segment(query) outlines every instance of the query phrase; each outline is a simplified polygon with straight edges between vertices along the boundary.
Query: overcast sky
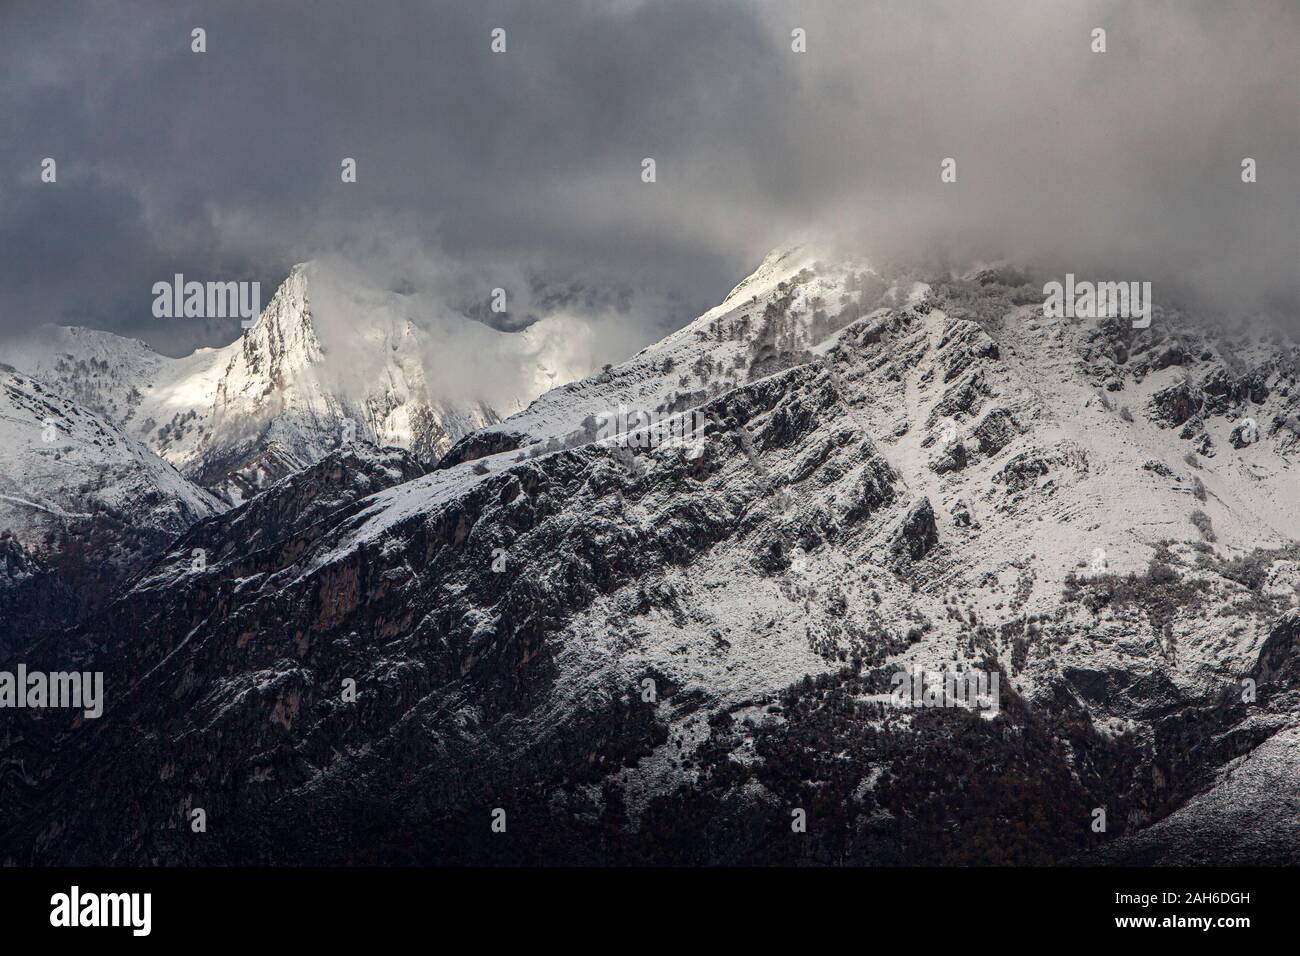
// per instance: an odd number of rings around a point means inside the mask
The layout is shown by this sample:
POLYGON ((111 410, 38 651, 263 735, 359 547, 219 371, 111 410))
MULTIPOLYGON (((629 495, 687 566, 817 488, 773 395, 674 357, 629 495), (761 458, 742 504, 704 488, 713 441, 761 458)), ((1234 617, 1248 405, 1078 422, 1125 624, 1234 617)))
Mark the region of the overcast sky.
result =
POLYGON ((528 274, 575 294, 572 307, 623 317, 631 351, 714 304, 772 247, 799 233, 826 234, 867 255, 919 261, 1033 257, 1052 269, 1188 284, 1214 308, 1296 311, 1300 246, 1300 4, 1293 0, 1095 2, 634 0, 158 2, 2 2, 0 13, 0 333, 48 322, 89 325, 143 337, 172 354, 234 338, 238 324, 153 318, 151 285, 180 271, 192 280, 260 279, 270 291, 294 262, 333 255, 376 268, 387 282, 449 282, 446 300, 485 302, 492 287, 528 274), (1241 183, 1242 157, 1258 161, 1258 183, 1241 183), (57 159, 58 183, 40 182, 42 158, 57 159), (358 183, 340 182, 342 158, 357 159, 358 183), (207 29, 207 53, 190 52, 192 28, 207 29), (940 183, 940 162, 957 159, 957 183, 940 183), (658 182, 641 182, 642 158, 656 159, 658 182), (807 53, 791 51, 791 29, 807 30, 807 53), (1107 52, 1092 53, 1092 28, 1106 28, 1107 52), (492 54, 490 32, 506 29, 507 52, 492 54))

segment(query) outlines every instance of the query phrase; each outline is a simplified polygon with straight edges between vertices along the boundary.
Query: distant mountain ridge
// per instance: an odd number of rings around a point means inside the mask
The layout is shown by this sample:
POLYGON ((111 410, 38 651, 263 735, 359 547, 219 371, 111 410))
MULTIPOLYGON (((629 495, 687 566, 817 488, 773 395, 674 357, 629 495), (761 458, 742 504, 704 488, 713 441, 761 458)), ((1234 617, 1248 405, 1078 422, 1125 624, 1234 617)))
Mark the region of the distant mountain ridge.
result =
MULTIPOLYGON (((200 349, 180 359, 160 355, 142 341, 86 328, 47 326, 3 350, 10 398, 19 397, 24 414, 47 401, 56 417, 98 429, 85 454, 76 459, 19 434, 0 454, 5 471, 0 481, 0 520, 6 576, 0 608, 10 611, 0 631, 0 649, 23 647, 84 617, 198 519, 247 500, 337 451, 368 444, 405 448, 423 468, 438 460, 462 434, 498 421, 485 401, 454 399, 474 377, 505 369, 535 393, 575 363, 562 359, 567 324, 543 318, 517 334, 498 331, 439 305, 436 299, 373 289, 347 266, 296 265, 251 327, 226 347, 200 349), (139 481, 153 480, 172 520, 157 522, 143 512, 138 526, 110 500, 67 494, 70 484, 89 492, 104 482, 122 482, 115 454, 129 448, 139 481), (54 502, 67 500, 76 515, 64 515, 54 502), (31 462, 49 463, 46 471, 27 469, 31 462)), ((15 419, 21 431, 35 426, 29 415, 15 419)), ((157 509, 124 495, 136 507, 157 509)))
POLYGON ((188 481, 124 430, 8 365, 0 365, 0 656, 79 620, 86 612, 103 604, 126 580, 143 569, 179 535, 196 522, 223 509, 222 503, 188 481))
MULTIPOLYGON (((189 477, 233 504, 356 438, 408 448, 425 461, 433 461, 463 434, 497 420, 495 412, 482 402, 463 402, 440 397, 422 362, 427 349, 437 347, 411 317, 358 300, 347 319, 357 326, 332 362, 320 334, 312 302, 312 289, 322 279, 315 264, 296 265, 251 327, 227 347, 201 349, 179 360, 162 356, 138 340, 80 328, 48 327, 12 349, 12 363, 116 422, 189 477)), ((509 338, 477 325, 483 337, 509 338)))
POLYGON ((1291 781, 1300 773, 1300 511, 1285 506, 1300 496, 1300 345, 1287 339, 1237 336, 1157 305, 1149 329, 1118 320, 1072 321, 1044 315, 1041 288, 1002 267, 928 276, 793 248, 776 251, 716 309, 624 362, 546 393, 517 414, 463 436, 432 472, 391 450, 336 451, 256 499, 199 524, 96 618, 38 649, 36 660, 105 670, 108 705, 94 732, 54 717, 0 745, 0 758, 40 773, 0 780, 0 843, 20 863, 622 863, 1035 864, 1093 860, 1300 863, 1291 781), (706 422, 702 453, 593 440, 592 421, 620 409, 695 410, 706 422), (895 707, 890 692, 898 673, 997 673, 999 708, 895 707), (185 821, 193 806, 223 823, 194 840, 185 821), (116 807, 132 808, 123 826, 108 833, 95 823, 116 807), (507 835, 490 831, 494 807, 509 814, 507 835), (199 568, 186 559, 196 546, 214 557, 199 568))

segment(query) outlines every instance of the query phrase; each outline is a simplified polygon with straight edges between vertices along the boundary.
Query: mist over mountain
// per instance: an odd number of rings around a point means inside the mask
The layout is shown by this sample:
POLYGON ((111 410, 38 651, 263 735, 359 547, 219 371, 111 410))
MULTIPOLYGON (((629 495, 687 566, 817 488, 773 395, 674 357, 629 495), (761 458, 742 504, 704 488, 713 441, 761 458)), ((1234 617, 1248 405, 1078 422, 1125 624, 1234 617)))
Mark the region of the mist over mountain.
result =
POLYGON ((962 932, 1076 943, 1094 930, 1287 928, 1287 875, 1300 861, 1300 4, 1293 0, 237 0, 0 2, 0 918, 10 935, 92 929, 164 939, 373 946, 377 935, 501 907, 491 930, 532 933, 577 901, 587 936, 705 938, 684 912, 735 947, 777 918, 865 905, 874 940, 962 932))
POLYGON ((160 18, 146 2, 74 10, 21 0, 3 5, 0 51, 13 79, 0 94, 11 128, 0 147, 7 199, 0 214, 0 335, 46 323, 90 326, 144 339, 171 356, 230 342, 238 328, 151 319, 149 287, 177 272, 200 279, 260 279, 268 295, 295 263, 337 255, 356 264, 400 255, 421 292, 450 260, 463 275, 456 300, 480 308, 498 286, 522 304, 532 274, 551 286, 632 289, 628 308, 586 317, 640 348, 710 307, 769 250, 799 233, 839 236, 877 261, 957 265, 975 260, 1039 260, 1048 273, 1152 280, 1161 296, 1195 300, 1221 313, 1296 315, 1300 220, 1294 202, 1300 135, 1294 107, 1300 12, 1290 0, 1253 2, 887 3, 616 2, 521 3, 380 5, 363 13, 331 3, 180 2, 160 18), (208 31, 207 53, 192 54, 188 30, 199 23, 208 31), (59 160, 57 185, 39 181, 44 156, 59 160), (490 53, 491 29, 507 30, 507 52, 490 53), (642 158, 657 159, 657 182, 640 181, 642 158), (344 157, 358 161, 356 183, 339 181, 344 157), (943 159, 956 159, 957 182, 939 182, 943 159), (1241 182, 1242 158, 1257 161, 1257 182, 1241 182), (1106 52, 1091 51, 1093 29, 1106 29, 1106 52), (806 31, 806 53, 792 52, 792 30, 806 31))
MULTIPOLYGON (((1049 316, 1035 287, 1009 266, 923 278, 795 242, 775 250, 714 309, 623 362, 545 392, 517 414, 467 430, 432 462, 353 436, 288 467, 173 539, 95 615, 18 646, 32 668, 101 670, 111 693, 94 728, 58 711, 4 741, 0 757, 39 771, 6 778, 0 834, 14 864, 486 863, 1295 863, 1294 778, 1300 763, 1300 512, 1280 506, 1300 490, 1300 343, 1224 332, 1217 321, 1156 306, 1149 323, 1049 316), (693 449, 655 433, 653 422, 689 411, 700 424, 693 449), (224 821, 198 842, 186 836, 193 807, 224 821), (474 821, 492 808, 512 820, 509 841, 474 821), (139 807, 130 829, 97 824, 116 806, 139 807), (805 815, 809 840, 791 837, 790 813, 805 815), (975 673, 978 696, 953 691, 975 673)), ((286 410, 316 368, 312 268, 296 270, 226 366, 212 422, 253 371, 277 366, 286 410), (307 350, 272 347, 297 335, 307 350)), ((305 453, 315 433, 298 427, 196 448, 199 477, 222 449, 305 453)), ((368 327, 391 334, 389 299, 381 297, 368 327)), ((22 552, 7 561, 15 590, 31 577, 22 552)), ((515 337, 472 323, 503 347, 515 337)), ((324 388, 325 409, 350 393, 324 388)))

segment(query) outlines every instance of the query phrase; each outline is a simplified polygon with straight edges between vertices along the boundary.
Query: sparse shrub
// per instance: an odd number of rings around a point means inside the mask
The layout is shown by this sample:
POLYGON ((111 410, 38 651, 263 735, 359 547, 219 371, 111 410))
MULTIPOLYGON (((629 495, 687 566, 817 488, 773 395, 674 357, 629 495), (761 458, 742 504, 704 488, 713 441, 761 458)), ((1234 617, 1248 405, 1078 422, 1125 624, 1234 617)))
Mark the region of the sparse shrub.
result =
POLYGON ((1211 520, 1206 513, 1198 509, 1192 512, 1190 516, 1190 521, 1198 530, 1206 541, 1212 543, 1216 541, 1217 537, 1213 529, 1211 520))
POLYGON ((1017 674, 1024 669, 1028 656, 1029 649, 1032 642, 1030 638, 1023 636, 1015 637, 1012 643, 1011 658, 1012 674, 1017 674))
POLYGON ((1136 607, 1144 609, 1154 630, 1163 631, 1180 610, 1198 614, 1206 596, 1204 584, 1194 581, 1184 581, 1174 567, 1157 556, 1152 559, 1143 575, 1099 574, 1081 578, 1071 573, 1066 575, 1063 597, 1066 602, 1079 602, 1095 615, 1106 605, 1118 610, 1127 607, 1136 607))
POLYGON ((1194 497, 1199 501, 1204 502, 1207 500, 1207 493, 1203 481, 1197 476, 1193 476, 1193 482, 1192 489, 1194 497))
POLYGON ((1193 451, 1189 451, 1183 455, 1184 462, 1193 468, 1199 469, 1200 467, 1199 461, 1195 452, 1193 451))
POLYGON ((1127 406, 1121 406, 1119 413, 1119 417, 1126 422, 1132 423, 1134 421, 1134 417, 1127 406))
POLYGON ((1198 555, 1197 565, 1211 570, 1226 578, 1242 585, 1252 591, 1261 591, 1275 562, 1284 560, 1295 561, 1300 560, 1300 544, 1280 549, 1255 549, 1248 554, 1228 561, 1223 561, 1215 555, 1198 555))
POLYGON ((1180 580, 1180 576, 1173 566, 1168 563, 1157 558, 1151 561, 1148 570, 1148 581, 1156 586, 1176 583, 1180 580))

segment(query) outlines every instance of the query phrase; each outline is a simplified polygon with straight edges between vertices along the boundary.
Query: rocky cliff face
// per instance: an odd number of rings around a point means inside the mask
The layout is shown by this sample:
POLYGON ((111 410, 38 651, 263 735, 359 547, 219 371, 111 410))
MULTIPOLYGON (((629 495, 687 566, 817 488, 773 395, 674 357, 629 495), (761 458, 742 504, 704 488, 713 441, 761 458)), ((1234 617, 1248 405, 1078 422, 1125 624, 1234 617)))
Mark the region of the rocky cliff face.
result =
MULTIPOLYGON (((385 299, 337 292, 315 266, 303 265, 293 270, 251 329, 225 349, 202 349, 180 360, 160 356, 142 342, 88 329, 47 327, 28 340, 5 348, 3 358, 16 364, 17 384, 5 388, 21 407, 9 420, 26 431, 0 454, 6 467, 0 478, 0 575, 0 655, 78 621, 102 605, 130 576, 144 569, 198 518, 247 499, 338 449, 369 440, 408 448, 424 463, 432 463, 461 435, 497 419, 487 405, 442 398, 423 365, 433 345, 428 334, 385 299), (335 303, 334 325, 347 331, 323 342, 311 296, 321 288, 335 303), (78 439, 77 453, 57 442, 38 442, 49 400, 59 434, 78 439)), ((486 337, 511 338, 465 321, 486 337)))
MULTIPOLYGON (((230 504, 239 502, 355 439, 405 447, 430 464, 465 433, 498 420, 496 414, 482 402, 452 400, 425 369, 426 355, 438 344, 392 303, 399 298, 338 291, 333 278, 311 263, 295 266, 251 328, 224 349, 202 349, 180 360, 157 355, 145 343, 91 330, 49 328, 13 349, 12 362, 49 386, 67 392, 153 449, 188 477, 230 504), (319 308, 313 298, 319 290, 332 302, 331 335, 322 335, 319 308)), ((505 341, 512 337, 466 322, 486 336, 505 341)))
POLYGON ((0 660, 42 636, 72 624, 104 602, 188 526, 220 509, 219 502, 188 481, 116 426, 24 374, 0 364, 0 660))
POLYGON ((1 828, 10 860, 43 863, 425 862, 1024 863, 1150 858, 1225 861, 1256 852, 1271 862, 1300 862, 1294 820, 1269 783, 1294 777, 1300 689, 1293 636, 1299 515, 1271 504, 1295 495, 1296 346, 1287 342, 1229 342, 1168 313, 1144 330, 1043 318, 1038 291, 994 270, 968 279, 891 275, 790 251, 774 255, 718 308, 620 366, 543 396, 520 415, 464 438, 429 474, 394 453, 335 454, 228 513, 204 520, 98 617, 35 653, 34 661, 105 671, 107 707, 99 722, 49 713, 9 731, 1 828), (600 441, 593 420, 622 406, 662 415, 693 409, 704 423, 703 452, 651 441, 600 441), (898 706, 898 673, 995 675, 994 707, 898 706), (1223 807, 1253 806, 1250 838, 1223 840, 1223 807), (1259 427, 1239 449, 1225 437, 1247 417, 1259 427))

